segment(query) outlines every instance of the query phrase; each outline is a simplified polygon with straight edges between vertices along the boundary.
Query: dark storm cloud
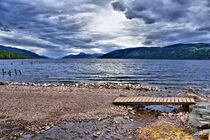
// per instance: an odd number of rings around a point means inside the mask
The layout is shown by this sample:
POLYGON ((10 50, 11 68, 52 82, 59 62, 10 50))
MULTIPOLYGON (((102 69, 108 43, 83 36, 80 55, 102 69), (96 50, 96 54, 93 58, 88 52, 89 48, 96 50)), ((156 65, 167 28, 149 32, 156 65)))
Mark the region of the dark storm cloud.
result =
POLYGON ((210 29, 209 25, 210 15, 210 1, 208 0, 201 1, 197 0, 192 1, 190 0, 135 0, 131 1, 127 0, 121 0, 115 1, 112 5, 115 10, 124 13, 126 18, 133 21, 132 26, 134 27, 130 27, 126 30, 130 30, 129 35, 140 36, 144 39, 142 41, 144 45, 149 46, 161 46, 168 45, 176 43, 181 43, 204 42, 210 42, 206 40, 210 37, 210 32, 209 34, 210 29), (123 10, 121 10, 117 7, 123 7, 123 10), (143 20, 144 24, 141 24, 143 20))
POLYGON ((125 8, 123 3, 119 1, 115 2, 113 2, 112 5, 115 10, 120 11, 125 11, 125 8))
POLYGON ((171 0, 167 1, 163 0, 136 0, 132 1, 129 1, 125 2, 119 1, 115 2, 112 4, 114 8, 115 9, 121 11, 126 11, 125 14, 125 16, 129 19, 137 18, 141 19, 147 24, 152 24, 156 22, 165 21, 176 21, 187 16, 188 10, 190 3, 191 2, 187 0, 181 1, 183 0, 171 0), (128 4, 123 4, 126 3, 128 4))
POLYGON ((210 15, 210 1, 208 0, 152 0, 32 0, 0 0, 0 44, 22 47, 28 50, 34 51, 38 53, 54 57, 61 57, 69 53, 75 53, 73 49, 80 50, 92 50, 97 48, 103 52, 107 52, 125 47, 137 47, 135 46, 127 46, 127 40, 131 39, 130 42, 137 42, 133 44, 142 44, 148 46, 162 46, 177 43, 206 42, 208 41, 210 37, 209 33, 210 29, 209 25, 210 15), (113 14, 115 18, 110 18, 113 14))
POLYGON ((205 26, 207 27, 201 27, 196 30, 200 31, 210 31, 210 26, 205 26))
POLYGON ((0 0, 0 13, 1 17, 0 28, 1 31, 8 31, 12 30, 13 34, 5 37, 0 35, 0 44, 4 44, 20 46, 25 46, 26 49, 32 47, 43 48, 50 52, 55 51, 61 54, 66 54, 65 49, 73 47, 84 49, 92 48, 97 46, 91 45, 92 40, 90 36, 81 34, 85 31, 85 27, 88 25, 91 16, 89 17, 81 14, 86 13, 88 14, 95 13, 101 6, 106 7, 109 0, 85 0, 81 1, 73 0, 51 0, 47 1, 41 0, 28 1, 24 0, 0 0), (25 36, 32 36, 33 40, 23 37, 25 36))

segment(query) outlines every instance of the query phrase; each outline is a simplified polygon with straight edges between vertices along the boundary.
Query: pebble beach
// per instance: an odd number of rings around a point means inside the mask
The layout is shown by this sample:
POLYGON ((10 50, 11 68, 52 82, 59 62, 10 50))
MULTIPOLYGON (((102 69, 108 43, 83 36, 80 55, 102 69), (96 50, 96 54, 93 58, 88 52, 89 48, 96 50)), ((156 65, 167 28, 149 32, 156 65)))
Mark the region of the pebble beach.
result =
POLYGON ((87 138, 91 139, 95 138, 102 139, 126 139, 149 138, 149 132, 144 129, 145 128, 155 124, 165 123, 163 126, 172 127, 180 130, 183 134, 189 136, 194 130, 187 121, 189 113, 184 111, 178 107, 174 111, 165 113, 160 111, 154 111, 136 106, 117 106, 112 103, 114 99, 120 96, 161 96, 163 97, 176 96, 171 93, 165 94, 161 89, 154 87, 148 87, 140 85, 122 84, 112 84, 108 83, 102 84, 97 83, 93 84, 80 83, 67 85, 63 84, 46 84, 24 83, 16 83, 0 82, 0 100, 1 104, 0 111, 0 138, 4 139, 78 139, 87 138))

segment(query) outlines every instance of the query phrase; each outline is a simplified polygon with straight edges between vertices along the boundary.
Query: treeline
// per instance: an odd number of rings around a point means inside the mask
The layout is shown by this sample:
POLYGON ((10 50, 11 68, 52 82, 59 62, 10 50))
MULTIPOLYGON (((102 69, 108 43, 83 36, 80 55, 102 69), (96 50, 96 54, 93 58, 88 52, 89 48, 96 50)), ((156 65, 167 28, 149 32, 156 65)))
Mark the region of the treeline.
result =
POLYGON ((27 56, 27 55, 15 53, 3 50, 0 50, 0 59, 31 59, 35 58, 34 59, 38 57, 27 56))

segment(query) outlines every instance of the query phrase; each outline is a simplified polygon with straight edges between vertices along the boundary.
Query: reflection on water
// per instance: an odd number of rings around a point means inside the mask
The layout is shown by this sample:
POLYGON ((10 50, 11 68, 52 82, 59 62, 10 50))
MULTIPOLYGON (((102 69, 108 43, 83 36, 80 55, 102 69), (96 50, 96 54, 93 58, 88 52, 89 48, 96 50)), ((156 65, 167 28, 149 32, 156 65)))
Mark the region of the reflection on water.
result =
POLYGON ((171 87, 185 88, 192 87, 206 90, 210 90, 210 61, 206 60, 151 60, 129 59, 76 59, 54 60, 47 60, 41 59, 39 60, 0 60, 0 71, 2 71, 2 67, 6 71, 14 71, 14 69, 21 70, 22 75, 15 75, 13 72, 11 76, 7 74, 5 75, 0 74, 1 81, 19 82, 54 83, 83 82, 98 82, 127 83, 140 84, 152 86, 167 87, 171 87))

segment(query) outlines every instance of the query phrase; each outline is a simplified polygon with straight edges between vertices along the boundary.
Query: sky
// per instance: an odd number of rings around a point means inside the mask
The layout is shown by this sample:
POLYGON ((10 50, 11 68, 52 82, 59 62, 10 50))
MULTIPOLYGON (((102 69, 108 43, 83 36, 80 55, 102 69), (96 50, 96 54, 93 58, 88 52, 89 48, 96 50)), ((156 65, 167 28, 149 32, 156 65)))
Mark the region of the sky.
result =
POLYGON ((106 53, 118 49, 122 49, 132 47, 161 47, 178 43, 210 43, 210 0, 0 0, 0 44, 28 50, 36 53, 40 55, 44 55, 49 57, 56 58, 62 57, 69 54, 77 54, 81 52, 90 53, 106 53))

